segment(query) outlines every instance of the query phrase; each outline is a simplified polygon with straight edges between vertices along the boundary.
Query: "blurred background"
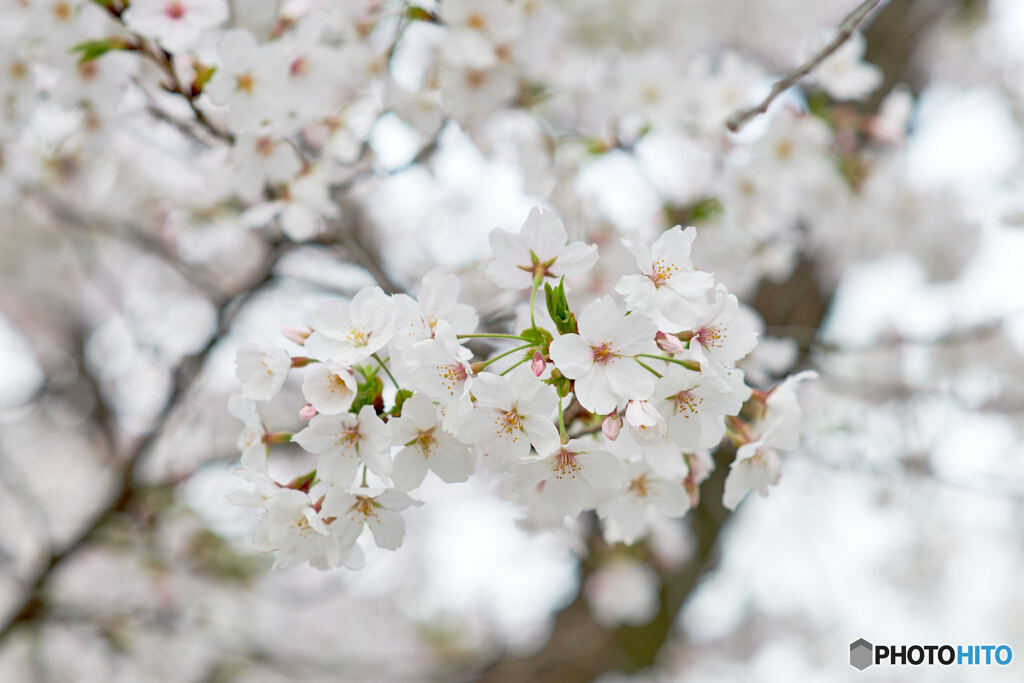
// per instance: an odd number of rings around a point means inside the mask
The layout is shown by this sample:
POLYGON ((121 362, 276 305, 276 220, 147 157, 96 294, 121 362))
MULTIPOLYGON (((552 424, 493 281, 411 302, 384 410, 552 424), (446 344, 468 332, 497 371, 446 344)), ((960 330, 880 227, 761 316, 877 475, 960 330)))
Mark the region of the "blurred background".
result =
MULTIPOLYGON (((0 0, 0 502, 0 680, 5 681, 785 681, 1013 681, 1022 666, 850 668, 848 643, 1007 644, 1024 658, 1024 443, 1024 200, 1024 4, 1010 0, 896 0, 877 2, 857 33, 807 78, 731 134, 725 119, 763 99, 778 78, 817 53, 857 4, 851 0, 491 1, 474 5, 486 18, 507 17, 489 32, 498 62, 466 66, 454 49, 476 25, 466 3, 233 1, 228 22, 268 42, 310 16, 326 25, 320 43, 361 54, 320 115, 288 135, 320 185, 262 198, 249 196, 226 112, 189 84, 218 59, 216 29, 162 64, 126 49, 81 64, 69 48, 100 37, 132 35, 106 3, 0 0), (370 550, 364 571, 269 570, 273 559, 252 549, 252 510, 229 505, 239 423, 227 413, 237 346, 256 336, 283 342, 280 326, 306 324, 313 305, 370 284, 415 293, 422 274, 439 265, 455 272, 486 325, 524 315, 524 303, 484 279, 491 228, 516 229, 536 204, 559 211, 573 237, 600 245, 601 265, 571 285, 579 298, 608 290, 633 264, 618 238, 636 233, 648 241, 675 224, 698 226, 694 263, 727 284, 761 322, 761 343, 743 365, 751 384, 766 390, 796 368, 815 368, 821 379, 803 386, 803 445, 783 459, 783 478, 767 498, 752 495, 731 515, 721 507, 722 462, 687 518, 659 520, 651 539, 632 547, 604 545, 586 516, 558 531, 525 529, 485 471, 457 487, 427 481, 399 552, 370 550), (257 220, 273 199, 312 215, 312 235, 288 235, 280 220, 257 220)), ((283 429, 297 423, 298 387, 288 384, 265 419, 283 429)))

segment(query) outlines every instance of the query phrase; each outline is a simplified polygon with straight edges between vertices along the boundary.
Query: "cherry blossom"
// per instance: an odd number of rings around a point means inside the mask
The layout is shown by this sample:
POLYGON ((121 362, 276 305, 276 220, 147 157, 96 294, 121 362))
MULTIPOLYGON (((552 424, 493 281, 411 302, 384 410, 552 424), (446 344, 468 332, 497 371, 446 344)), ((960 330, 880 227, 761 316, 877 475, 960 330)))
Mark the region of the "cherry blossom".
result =
POLYGON ((305 347, 314 358, 348 365, 365 360, 382 348, 390 341, 395 329, 395 304, 379 287, 361 289, 351 300, 334 300, 319 305, 313 312, 313 327, 315 331, 305 340, 305 347))
POLYGON ((395 456, 392 477, 396 487, 403 492, 418 488, 429 469, 446 483, 465 482, 475 469, 475 455, 468 446, 443 429, 438 409, 425 394, 417 393, 403 403, 401 416, 389 422, 394 443, 405 446, 395 456))
POLYGON ((490 233, 491 246, 496 258, 487 268, 487 275, 498 287, 519 289, 531 287, 535 279, 552 280, 585 272, 593 266, 598 257, 596 247, 579 242, 567 243, 567 234, 560 218, 552 212, 534 208, 518 233, 511 233, 499 228, 490 233))
POLYGON ((311 406, 319 413, 331 415, 348 411, 356 395, 358 387, 353 371, 348 367, 327 363, 315 363, 308 368, 302 382, 302 393, 311 406))
POLYGON ((655 354, 658 350, 653 339, 658 327, 651 319, 641 314, 623 315, 618 306, 610 297, 603 297, 585 307, 578 318, 579 334, 564 334, 552 342, 550 350, 552 361, 564 375, 575 380, 576 395, 583 407, 592 412, 604 414, 615 410, 619 404, 629 400, 650 398, 656 378, 632 358, 638 354, 655 354))
POLYGON ((317 471, 322 478, 334 484, 345 486, 354 480, 360 464, 364 465, 373 473, 382 478, 391 475, 392 465, 390 455, 391 435, 386 425, 375 413, 371 406, 363 406, 357 414, 347 413, 336 415, 317 415, 310 420, 308 426, 292 436, 292 440, 306 450, 320 456, 317 471))
POLYGON ((133 0, 123 15, 125 24, 131 29, 143 35, 157 40, 163 48, 175 52, 189 49, 195 45, 204 32, 216 27, 228 19, 229 13, 228 3, 224 0, 133 0))
POLYGON ((711 274, 698 271, 693 268, 690 256, 692 245, 696 237, 696 229, 691 226, 683 230, 679 225, 661 234, 650 248, 638 241, 623 240, 623 244, 632 251, 642 273, 623 276, 616 287, 616 291, 623 296, 628 307, 654 318, 662 329, 677 331, 690 327, 702 305, 701 297, 714 285, 711 274))
POLYGON ((405 522, 399 512, 411 506, 417 506, 422 504, 396 489, 367 488, 347 489, 333 487, 327 493, 323 502, 323 513, 336 518, 331 526, 336 526, 340 535, 345 538, 356 538, 365 526, 369 528, 378 547, 394 551, 401 545, 405 532, 405 522))
POLYGON ((285 381, 292 364, 291 358, 284 349, 264 342, 251 342, 239 347, 236 358, 236 375, 242 383, 242 394, 247 398, 258 401, 268 400, 278 393, 285 381))

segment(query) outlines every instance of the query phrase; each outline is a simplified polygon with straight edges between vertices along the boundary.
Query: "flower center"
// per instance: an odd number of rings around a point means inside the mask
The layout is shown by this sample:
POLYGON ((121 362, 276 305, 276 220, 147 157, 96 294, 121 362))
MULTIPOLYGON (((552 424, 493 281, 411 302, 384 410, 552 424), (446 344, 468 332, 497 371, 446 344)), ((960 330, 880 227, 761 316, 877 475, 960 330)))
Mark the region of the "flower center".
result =
POLYGON ((376 517, 375 506, 372 498, 361 496, 357 496, 356 501, 351 509, 361 515, 365 518, 376 517))
POLYGON ((685 418, 689 418, 690 414, 694 414, 698 412, 700 404, 703 403, 703 398, 694 396, 688 391, 682 391, 674 396, 675 410, 677 414, 683 413, 685 418))
POLYGON ((359 328, 351 327, 348 333, 348 338, 355 346, 366 346, 368 343, 369 335, 370 334, 359 328))
POLYGON ((275 148, 275 144, 272 138, 265 136, 258 138, 255 144, 256 151, 262 156, 266 157, 270 157, 275 148))
POLYGON ((457 363, 446 365, 439 365, 435 366, 442 384, 447 391, 454 396, 455 389, 459 384, 465 382, 468 376, 465 367, 457 363))
POLYGON ((71 6, 65 2, 60 2, 54 6, 54 16, 60 21, 66 21, 71 18, 73 11, 71 6))
POLYGON ((328 374, 329 382, 329 389, 334 393, 338 393, 342 394, 349 393, 349 387, 346 385, 342 376, 335 374, 328 374))
POLYGON ((703 327, 694 335, 697 339, 699 344, 706 348, 721 348, 726 338, 726 331, 724 327, 718 326, 712 326, 710 327, 703 327))
POLYGON ((604 365, 609 363, 616 355, 610 342, 604 342, 596 347, 592 347, 593 359, 595 363, 604 365))
POLYGON ((500 436, 504 435, 511 436, 513 442, 517 441, 519 433, 524 431, 522 425, 522 416, 519 415, 515 408, 507 412, 501 412, 499 416, 494 419, 497 426, 497 434, 500 436))
POLYGON ((641 475, 641 476, 631 481, 629 485, 628 490, 639 497, 646 497, 648 494, 648 484, 646 480, 646 475, 641 475))
POLYGON ((483 16, 477 13, 473 13, 466 18, 466 26, 475 30, 483 30, 486 26, 486 21, 483 16))
POLYGON ((181 20, 185 14, 185 9, 181 2, 175 0, 168 4, 165 11, 167 17, 173 20, 181 20))
POLYGON ((255 84, 255 79, 250 73, 246 73, 237 77, 236 82, 236 89, 243 92, 250 93, 253 91, 255 84))
POLYGON ((418 436, 414 441, 423 453, 424 457, 429 458, 432 450, 437 441, 433 429, 421 431, 418 436))
POLYGON ((655 286, 659 287, 667 283, 676 273, 679 269, 675 264, 669 263, 662 259, 652 264, 652 271, 648 276, 655 286))
POLYGON ((574 479, 580 467, 576 457, 578 453, 562 448, 555 455, 553 470, 556 479, 560 479, 567 476, 574 479))

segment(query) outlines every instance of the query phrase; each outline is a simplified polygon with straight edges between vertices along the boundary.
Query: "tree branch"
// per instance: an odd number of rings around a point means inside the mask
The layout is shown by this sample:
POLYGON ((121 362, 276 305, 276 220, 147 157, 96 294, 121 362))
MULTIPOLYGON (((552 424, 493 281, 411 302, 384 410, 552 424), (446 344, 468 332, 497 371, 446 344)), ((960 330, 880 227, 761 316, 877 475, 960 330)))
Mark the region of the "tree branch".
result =
POLYGON ((875 8, 881 4, 884 0, 865 0, 845 18, 837 30, 836 34, 828 44, 807 61, 790 72, 783 78, 775 82, 770 92, 758 105, 737 111, 726 122, 726 127, 733 132, 738 132, 749 120, 767 112, 768 108, 775 99, 810 73, 848 41, 875 8))
POLYGON ((128 508, 138 492, 134 478, 145 457, 158 440, 170 418, 193 387, 207 359, 220 340, 227 334, 239 312, 249 299, 273 280, 273 271, 281 257, 288 251, 288 245, 280 246, 271 253, 254 282, 235 296, 224 301, 219 310, 216 330, 204 347, 193 355, 182 360, 175 369, 171 393, 149 432, 135 445, 119 470, 114 488, 106 503, 95 512, 88 523, 64 546, 49 556, 41 568, 27 583, 22 596, 9 616, 0 627, 0 644, 4 641, 18 624, 35 619, 45 608, 43 595, 56 569, 95 538, 97 534, 109 521, 128 508))

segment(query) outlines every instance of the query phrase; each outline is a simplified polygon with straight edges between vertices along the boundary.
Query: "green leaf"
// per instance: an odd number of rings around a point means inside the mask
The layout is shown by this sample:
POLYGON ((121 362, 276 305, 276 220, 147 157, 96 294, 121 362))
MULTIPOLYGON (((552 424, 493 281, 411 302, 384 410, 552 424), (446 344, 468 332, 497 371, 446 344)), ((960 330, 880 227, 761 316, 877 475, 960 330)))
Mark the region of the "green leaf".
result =
POLYGON ((549 384, 555 388, 559 396, 563 398, 569 394, 573 388, 572 381, 568 378, 563 376, 558 369, 553 369, 549 379, 543 381, 549 384))
POLYGON ((94 60, 112 50, 125 50, 129 45, 122 39, 113 37, 105 39, 84 41, 70 48, 69 52, 79 54, 78 64, 82 64, 94 60))
MULTIPOLYGON (((550 332, 543 328, 537 328, 529 328, 521 332, 520 335, 525 341, 539 347, 543 354, 547 356, 548 347, 554 336, 550 332)), ((533 350, 527 352, 532 356, 533 350)))
POLYGON ((378 413, 383 409, 383 382, 376 374, 368 370, 364 367, 360 366, 360 370, 364 376, 364 381, 359 383, 357 393, 349 410, 353 413, 358 413, 361 408, 366 405, 374 406, 378 413))
POLYGON ((560 281, 558 286, 553 288, 545 282, 545 294, 547 309, 550 316, 560 334, 576 333, 578 328, 575 317, 568 305, 564 290, 564 276, 560 281))
POLYGON ((401 417, 402 407, 405 401, 409 399, 413 394, 413 392, 405 389, 401 389, 396 393, 395 404, 389 413, 395 417, 401 417))

